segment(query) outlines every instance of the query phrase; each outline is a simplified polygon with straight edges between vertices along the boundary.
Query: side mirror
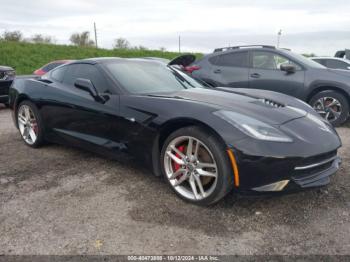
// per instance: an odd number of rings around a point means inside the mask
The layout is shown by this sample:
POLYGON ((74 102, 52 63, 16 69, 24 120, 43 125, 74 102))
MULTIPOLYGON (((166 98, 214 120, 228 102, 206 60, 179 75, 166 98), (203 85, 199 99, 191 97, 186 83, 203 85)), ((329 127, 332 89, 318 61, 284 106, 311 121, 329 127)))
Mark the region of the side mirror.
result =
POLYGON ((347 69, 350 70, 350 66, 348 66, 347 69))
POLYGON ((74 84, 75 86, 75 87, 88 92, 96 100, 99 96, 96 89, 93 84, 89 79, 77 78, 74 84))
POLYGON ((285 63, 287 64, 282 64, 280 65, 280 69, 281 71, 285 71, 287 73, 295 73, 296 71, 296 67, 294 65, 290 64, 285 63))

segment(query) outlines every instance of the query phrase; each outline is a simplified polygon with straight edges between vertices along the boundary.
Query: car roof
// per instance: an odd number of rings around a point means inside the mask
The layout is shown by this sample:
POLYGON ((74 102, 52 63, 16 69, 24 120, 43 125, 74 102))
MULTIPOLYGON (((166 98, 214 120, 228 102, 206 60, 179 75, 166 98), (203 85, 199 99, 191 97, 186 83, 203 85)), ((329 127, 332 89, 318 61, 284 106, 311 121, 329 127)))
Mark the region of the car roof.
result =
POLYGON ((132 60, 135 61, 140 61, 154 63, 160 63, 164 64, 164 62, 162 62, 156 59, 142 58, 130 58, 112 57, 98 57, 94 58, 90 58, 78 60, 76 60, 72 63, 81 63, 94 64, 103 63, 107 61, 119 61, 123 60, 128 61, 132 60))

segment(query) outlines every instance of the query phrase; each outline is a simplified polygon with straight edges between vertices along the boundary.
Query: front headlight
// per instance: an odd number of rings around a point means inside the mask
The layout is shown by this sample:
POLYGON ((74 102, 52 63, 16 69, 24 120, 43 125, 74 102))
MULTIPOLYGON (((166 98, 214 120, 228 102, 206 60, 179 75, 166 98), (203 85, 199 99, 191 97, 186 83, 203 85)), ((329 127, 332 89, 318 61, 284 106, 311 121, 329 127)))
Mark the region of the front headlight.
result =
POLYGON ((231 124, 247 135, 260 140, 278 142, 293 142, 292 138, 291 138, 276 128, 263 122, 247 116, 236 113, 231 111, 227 111, 221 110, 213 113, 231 124))

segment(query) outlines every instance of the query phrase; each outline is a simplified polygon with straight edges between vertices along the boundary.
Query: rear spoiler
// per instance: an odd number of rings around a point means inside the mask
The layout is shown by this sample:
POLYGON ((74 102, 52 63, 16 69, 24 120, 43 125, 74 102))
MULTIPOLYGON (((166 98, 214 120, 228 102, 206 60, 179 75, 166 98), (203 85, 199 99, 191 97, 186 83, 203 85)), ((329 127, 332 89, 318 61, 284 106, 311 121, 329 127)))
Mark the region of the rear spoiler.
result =
POLYGON ((190 54, 186 54, 175 58, 168 63, 168 65, 180 65, 184 67, 185 67, 193 63, 196 59, 195 55, 190 54))

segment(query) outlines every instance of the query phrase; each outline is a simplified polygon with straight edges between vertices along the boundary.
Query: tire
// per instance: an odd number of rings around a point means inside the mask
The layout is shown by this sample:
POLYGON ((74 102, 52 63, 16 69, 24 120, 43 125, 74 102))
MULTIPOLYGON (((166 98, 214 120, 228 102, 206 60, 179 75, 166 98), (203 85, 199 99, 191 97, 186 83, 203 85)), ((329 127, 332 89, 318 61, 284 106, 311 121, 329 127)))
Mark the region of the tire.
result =
POLYGON ((4 103, 5 107, 5 108, 9 108, 9 104, 8 103, 4 103))
POLYGON ((344 123, 347 119, 349 115, 349 103, 346 97, 342 94, 336 91, 331 90, 327 90, 319 93, 312 97, 309 103, 322 117, 326 119, 334 126, 338 126, 344 123), (334 101, 335 105, 330 107, 326 106, 333 103, 334 101), (322 108, 322 102, 324 109, 322 108), (328 119, 326 117, 328 113, 328 119))
POLYGON ((179 129, 169 135, 163 145, 160 157, 161 169, 165 179, 172 189, 179 197, 188 202, 199 205, 207 206, 215 203, 221 199, 232 190, 234 183, 233 173, 226 150, 226 146, 215 136, 201 128, 196 126, 191 126, 179 129), (179 150, 186 156, 192 155, 185 161, 186 165, 180 166, 169 156, 169 152, 176 155, 179 160, 182 156, 178 154, 179 150), (186 152, 189 144, 189 137, 193 142, 193 155, 186 152), (199 177, 203 190, 201 192, 198 182, 199 177), (181 179, 185 179, 180 185, 176 186, 174 184, 179 183, 181 179), (193 190, 193 184, 194 182, 197 194, 193 190), (180 171, 178 176, 170 177, 180 171), (177 148, 177 151, 172 151, 173 146, 177 148), (186 171, 182 173, 181 169, 186 171), (197 144, 199 145, 196 151, 197 144), (204 167, 210 165, 210 167, 204 167), (212 176, 214 173, 216 176, 212 176))
POLYGON ((38 110, 36 106, 32 102, 28 101, 24 101, 19 104, 18 109, 16 113, 16 118, 19 131, 22 138, 26 145, 34 148, 38 148, 44 144, 44 129, 42 119, 38 110), (26 109, 29 109, 29 114, 30 116, 29 121, 27 116, 26 109), (35 134, 35 139, 33 138, 35 134), (30 130, 32 131, 25 131, 30 130))

